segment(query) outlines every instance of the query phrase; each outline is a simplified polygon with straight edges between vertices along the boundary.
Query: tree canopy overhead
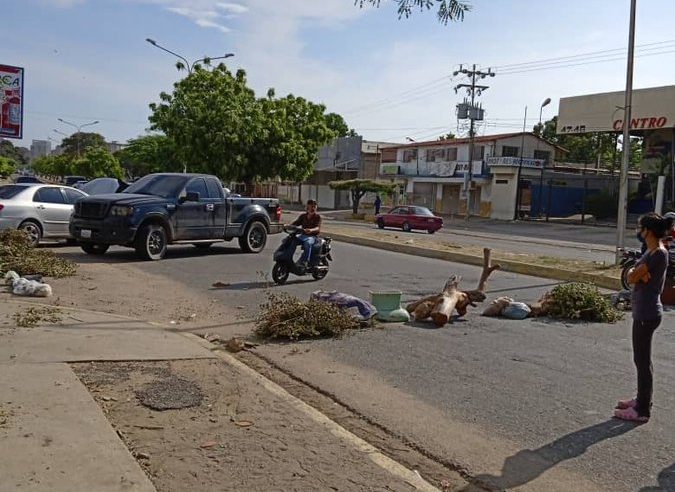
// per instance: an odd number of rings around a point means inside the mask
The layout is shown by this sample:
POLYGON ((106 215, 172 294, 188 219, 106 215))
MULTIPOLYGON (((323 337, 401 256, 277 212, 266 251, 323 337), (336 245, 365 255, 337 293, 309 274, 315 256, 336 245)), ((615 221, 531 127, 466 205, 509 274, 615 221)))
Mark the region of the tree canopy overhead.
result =
MULTIPOLYGON (((462 21, 466 12, 470 11, 472 7, 469 2, 456 0, 394 0, 397 5, 399 19, 404 18, 408 18, 412 15, 414 10, 418 10, 423 11, 437 8, 437 15, 439 22, 445 25, 453 21, 462 21)), ((362 8, 369 5, 376 7, 380 6, 381 0, 355 0, 355 4, 362 8)))
POLYGON ((253 90, 248 87, 246 74, 242 69, 232 74, 223 63, 210 70, 197 66, 191 74, 174 84, 173 93, 160 93, 160 102, 151 104, 152 114, 149 118, 153 129, 161 131, 173 142, 176 157, 191 172, 206 172, 228 180, 249 182, 277 178, 299 181, 310 175, 313 170, 319 148, 337 135, 339 130, 331 128, 338 119, 325 114, 324 106, 293 95, 277 98, 271 88, 265 98, 257 98, 253 90))

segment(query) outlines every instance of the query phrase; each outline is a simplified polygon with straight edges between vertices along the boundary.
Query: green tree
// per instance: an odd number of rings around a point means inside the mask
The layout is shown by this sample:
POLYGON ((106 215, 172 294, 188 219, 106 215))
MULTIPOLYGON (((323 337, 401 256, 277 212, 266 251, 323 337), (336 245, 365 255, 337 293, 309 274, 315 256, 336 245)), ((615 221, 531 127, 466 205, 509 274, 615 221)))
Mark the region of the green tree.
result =
POLYGON ((257 99, 254 92, 248 87, 245 73, 242 69, 232 74, 223 63, 210 70, 197 67, 192 73, 174 84, 173 94, 161 93, 160 102, 149 105, 152 111, 150 121, 153 129, 161 131, 175 144, 175 156, 192 172, 200 171, 214 174, 226 180, 250 181, 277 177, 300 180, 311 174, 319 146, 336 136, 327 125, 325 107, 291 95, 283 98, 276 98, 273 90, 268 91, 267 98, 257 99))
POLYGON ((438 141, 448 140, 455 139, 456 137, 455 133, 449 132, 446 134, 442 135, 438 137, 438 141))
POLYGON ((124 172, 118 160, 105 149, 99 148, 89 148, 84 155, 84 156, 74 161, 73 166, 76 174, 80 174, 89 178, 107 177, 124 178, 124 172))
MULTIPOLYGON (((413 10, 418 9, 422 11, 431 9, 437 5, 437 15, 439 22, 445 25, 451 21, 462 21, 466 12, 470 11, 471 7, 468 2, 462 2, 458 0, 394 0, 398 7, 398 11, 399 19, 404 18, 408 18, 413 14, 413 10)), ((379 7, 382 0, 355 0, 355 4, 362 8, 368 5, 379 7)))
POLYGON ((329 113, 325 115, 327 127, 335 133, 337 137, 351 137, 358 136, 354 129, 350 129, 342 116, 336 113, 329 113))
POLYGON ((12 141, 6 140, 0 140, 0 157, 5 157, 10 159, 16 162, 18 166, 23 166, 27 164, 27 162, 23 154, 20 149, 13 145, 12 141))
POLYGON ((90 148, 106 148, 106 142, 103 136, 94 132, 77 132, 68 137, 64 138, 61 145, 65 154, 81 156, 90 148))
POLYGON ((7 157, 0 156, 0 177, 5 178, 9 176, 15 172, 19 164, 14 160, 7 157))
POLYGON ((350 180, 334 181, 329 182, 329 187, 334 190, 345 190, 350 192, 352 201, 352 210, 354 214, 357 214, 359 209, 360 201, 366 193, 370 192, 387 194, 391 193, 396 189, 397 185, 393 183, 376 181, 365 179, 354 179, 350 180))
POLYGON ((55 156, 46 156, 40 157, 33 161, 32 166, 33 170, 38 174, 46 176, 51 176, 56 177, 77 174, 76 168, 73 157, 65 154, 55 156))
POLYGON ((247 165, 242 167, 235 179, 246 182, 276 178, 292 181, 302 181, 313 173, 317 154, 321 146, 335 137, 335 132, 330 129, 324 114, 325 107, 311 102, 303 98, 290 95, 278 99, 274 97, 274 91, 270 90, 267 98, 259 100, 257 110, 261 113, 255 118, 260 126, 255 133, 255 138, 247 153, 247 165))
POLYGON ((147 135, 130 140, 127 146, 123 149, 114 154, 129 176, 137 177, 152 173, 161 172, 181 172, 183 169, 183 165, 176 157, 176 151, 174 142, 168 137, 164 135, 147 135))

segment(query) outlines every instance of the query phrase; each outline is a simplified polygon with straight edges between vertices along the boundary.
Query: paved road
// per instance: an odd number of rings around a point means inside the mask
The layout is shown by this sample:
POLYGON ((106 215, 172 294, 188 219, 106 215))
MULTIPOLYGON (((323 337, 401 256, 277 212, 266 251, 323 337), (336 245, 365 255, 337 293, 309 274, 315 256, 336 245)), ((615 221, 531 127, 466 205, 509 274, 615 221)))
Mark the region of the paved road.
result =
MULTIPOLYGON (((564 224, 492 221, 477 219, 467 222, 462 219, 455 219, 450 221, 446 220, 445 226, 434 236, 439 240, 446 241, 465 246, 489 246, 496 250, 507 252, 533 254, 542 256, 610 263, 614 262, 614 255, 616 239, 616 230, 610 228, 564 224)), ((325 213, 326 224, 353 228, 360 231, 376 228, 374 224, 334 219, 335 213, 325 213)), ((628 230, 626 238, 626 247, 638 247, 639 243, 632 232, 628 230)), ((295 217, 296 212, 288 212, 288 221, 295 217)), ((407 234, 426 234, 425 232, 415 231, 407 234)))
MULTIPOLYGON (((386 329, 364 331, 342 339, 302 343, 300 352, 293 346, 272 344, 259 349, 290 371, 328 391, 363 414, 419 444, 438 457, 464 466, 482 479, 501 487, 528 490, 675 490, 675 396, 670 389, 675 375, 673 313, 669 313, 657 334, 654 352, 656 378, 654 416, 649 424, 638 428, 608 419, 616 398, 630 396, 635 384, 631 363, 628 321, 610 325, 567 324, 529 320, 521 322, 483 318, 473 312, 464 320, 441 330, 424 326, 387 325, 386 329)), ((474 287, 480 273, 478 268, 338 243, 334 247, 335 262, 329 275, 321 282, 294 281, 288 286, 271 288, 305 297, 314 289, 335 289, 364 297, 373 289, 402 289, 407 300, 438 290, 451 272, 463 275, 463 285, 474 287)), ((281 238, 276 235, 262 255, 241 255, 236 247, 217 247, 203 255, 190 248, 173 248, 165 261, 151 263, 137 262, 130 250, 116 250, 92 261, 133 262, 139 269, 168 276, 232 307, 241 306, 254 310, 264 297, 265 277, 272 269, 271 252, 281 238), (231 284, 225 289, 211 290, 210 286, 216 279, 231 284)), ((496 271, 490 285, 490 296, 507 295, 520 300, 534 300, 553 285, 553 281, 496 271)))

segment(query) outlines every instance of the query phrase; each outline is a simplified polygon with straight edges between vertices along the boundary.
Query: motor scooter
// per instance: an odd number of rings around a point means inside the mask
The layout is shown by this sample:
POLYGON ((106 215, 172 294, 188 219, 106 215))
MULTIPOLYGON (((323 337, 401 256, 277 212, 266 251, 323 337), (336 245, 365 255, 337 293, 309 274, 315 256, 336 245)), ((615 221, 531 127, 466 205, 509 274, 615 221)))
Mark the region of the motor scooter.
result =
POLYGON ((306 266, 295 262, 293 258, 297 245, 297 236, 303 232, 302 227, 291 225, 287 225, 283 229, 288 235, 274 253, 273 258, 275 262, 272 272, 272 277, 275 283, 281 285, 287 281, 290 274, 298 276, 303 276, 311 274, 315 280, 321 280, 326 276, 329 270, 329 261, 333 260, 331 253, 331 238, 317 236, 317 240, 313 246, 309 264, 306 266))

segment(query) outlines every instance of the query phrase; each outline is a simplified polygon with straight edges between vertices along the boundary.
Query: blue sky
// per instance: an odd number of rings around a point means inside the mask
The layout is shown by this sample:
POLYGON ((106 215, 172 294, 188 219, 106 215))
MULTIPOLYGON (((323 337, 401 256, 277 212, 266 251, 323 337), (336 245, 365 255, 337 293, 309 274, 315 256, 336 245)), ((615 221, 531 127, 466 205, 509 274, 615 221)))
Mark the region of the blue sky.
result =
MULTIPOLYGON (((3 2, 0 36, 0 63, 25 67, 25 139, 18 144, 29 145, 31 139, 62 138, 53 129, 69 134, 74 130, 56 120, 60 117, 77 124, 100 120, 94 128, 109 140, 124 141, 145 133, 150 104, 180 76, 174 66, 174 58, 143 41, 148 37, 190 59, 235 52, 228 65, 246 70, 252 86, 260 95, 273 86, 279 96, 290 92, 327 105, 329 111, 338 112, 368 140, 403 141, 407 135, 420 141, 450 131, 460 134, 466 129, 458 128, 453 106, 463 98, 451 89, 462 80, 448 78, 459 63, 496 67, 497 76, 485 82, 491 87, 482 98, 488 120, 478 131, 483 134, 517 131, 522 122, 524 105, 529 107, 528 125, 536 123, 540 103, 549 96, 554 102, 544 110, 544 118, 556 115, 559 97, 622 89, 625 82, 625 60, 600 63, 601 57, 572 61, 593 62, 573 67, 540 68, 522 73, 509 73, 508 65, 621 48, 627 44, 629 0, 472 0, 473 9, 461 24, 439 25, 431 12, 398 21, 393 3, 384 1, 381 9, 358 10, 351 0, 26 0, 3 2)), ((638 1, 637 44, 661 43, 642 48, 635 64, 635 88, 675 84, 675 34, 671 34, 675 8, 673 0, 638 1)))

